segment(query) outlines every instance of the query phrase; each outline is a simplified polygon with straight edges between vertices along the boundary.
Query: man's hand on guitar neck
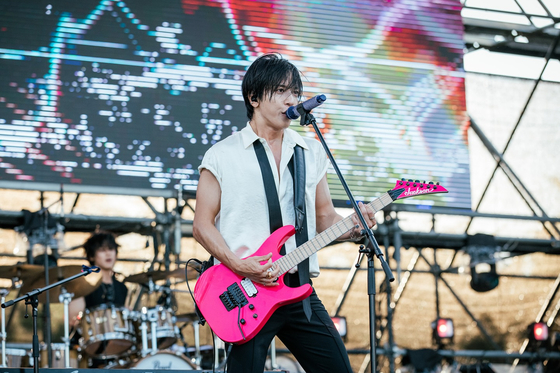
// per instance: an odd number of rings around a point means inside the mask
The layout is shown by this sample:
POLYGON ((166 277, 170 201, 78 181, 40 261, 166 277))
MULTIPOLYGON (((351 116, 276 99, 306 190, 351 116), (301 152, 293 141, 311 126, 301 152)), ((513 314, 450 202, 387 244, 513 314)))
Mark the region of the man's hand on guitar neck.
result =
POLYGON ((279 267, 274 265, 271 259, 272 253, 262 256, 257 256, 249 257, 245 259, 241 259, 234 264, 230 269, 238 275, 248 278, 252 281, 267 286, 278 286, 277 279, 280 271, 279 267))
MULTIPOLYGON (((340 241, 346 241, 344 240, 356 241, 360 239, 363 235, 363 228, 355 212, 351 216, 354 226, 354 228, 347 233, 343 235, 336 240, 340 241)), ((375 212, 370 205, 366 205, 361 202, 358 202, 358 206, 361 212, 368 227, 371 228, 376 225, 375 212)))

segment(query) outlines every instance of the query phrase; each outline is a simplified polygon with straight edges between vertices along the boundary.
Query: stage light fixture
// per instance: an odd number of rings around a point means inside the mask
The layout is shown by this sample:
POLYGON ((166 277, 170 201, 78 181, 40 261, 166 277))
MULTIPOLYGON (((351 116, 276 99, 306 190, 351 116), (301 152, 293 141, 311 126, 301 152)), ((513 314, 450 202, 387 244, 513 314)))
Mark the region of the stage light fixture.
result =
POLYGON ((433 338, 434 343, 439 345, 448 344, 453 342, 454 332, 454 326, 452 318, 439 318, 432 322, 433 338))
POLYGON ((540 342, 547 341, 549 336, 549 332, 547 324, 543 322, 536 322, 529 325, 529 338, 531 341, 540 342))
POLYGON ((468 236, 468 245, 466 250, 471 259, 470 265, 471 269, 471 280, 470 284, 472 289, 478 292, 486 292, 492 290, 498 286, 499 282, 499 277, 496 270, 495 255, 500 248, 496 243, 494 237, 490 235, 480 234, 476 234, 472 236, 468 236))
POLYGON ((347 324, 346 317, 340 316, 333 316, 331 318, 337 330, 342 338, 346 338, 347 334, 347 324))

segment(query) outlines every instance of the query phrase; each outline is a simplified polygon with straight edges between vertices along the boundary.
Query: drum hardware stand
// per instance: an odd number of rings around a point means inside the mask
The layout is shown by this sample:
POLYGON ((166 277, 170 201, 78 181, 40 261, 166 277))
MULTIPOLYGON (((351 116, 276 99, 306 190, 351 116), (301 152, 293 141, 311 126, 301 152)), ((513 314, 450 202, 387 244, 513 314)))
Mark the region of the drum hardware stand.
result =
POLYGON ((270 345, 270 351, 271 365, 271 369, 278 369, 278 365, 276 359, 276 347, 275 338, 273 338, 270 345))
MULTIPOLYGON (((214 344, 213 342, 214 348, 213 347, 214 353, 214 366, 213 364, 214 370, 217 370, 222 368, 222 367, 220 363, 220 354, 219 352, 221 348, 224 352, 224 354, 226 353, 225 342, 218 337, 218 336, 214 334, 214 344)), ((224 359, 224 363, 226 362, 224 359)))
MULTIPOLYGON (((53 288, 64 284, 77 278, 88 275, 93 272, 99 272, 99 267, 88 267, 84 265, 82 267, 82 272, 73 276, 67 278, 39 289, 35 289, 13 300, 8 301, 1 304, 2 309, 12 306, 20 301, 24 300, 26 305, 32 305, 33 332, 32 353, 34 364, 33 369, 35 373, 39 373, 39 357, 40 353, 39 348, 39 342, 37 330, 37 317, 38 297, 40 294, 53 288)), ((27 313, 25 317, 28 317, 27 313)))
MULTIPOLYGON (((2 360, 0 366, 3 367, 7 367, 6 356, 6 336, 7 338, 6 329, 6 325, 5 310, 2 306, 1 313, 1 319, 2 317, 1 326, 1 340, 2 360)), ((5 302, 5 298, 8 294, 10 292, 6 289, 0 289, 1 302, 3 303, 5 302)))
POLYGON ((157 324, 158 314, 156 309, 149 309, 147 313, 147 317, 149 322, 150 322, 151 328, 151 345, 152 343, 150 355, 155 355, 157 352, 157 324))
POLYGON ((157 310, 152 309, 148 309, 145 307, 143 307, 141 313, 141 323, 140 327, 142 339, 142 347, 141 354, 143 358, 149 354, 154 356, 157 352, 157 323, 158 315, 157 310), (150 328, 151 336, 151 348, 148 347, 148 328, 150 328))
POLYGON ((390 282, 394 281, 394 277, 390 268, 373 234, 373 232, 366 224, 365 219, 346 182, 335 160, 318 127, 315 119, 313 115, 301 105, 297 105, 297 110, 301 116, 300 123, 301 126, 312 125, 316 134, 320 141, 345 191, 359 221, 364 228, 362 232, 367 238, 367 247, 360 246, 358 264, 361 260, 361 256, 365 254, 368 259, 368 289, 369 311, 370 343, 370 367, 372 373, 377 373, 376 344, 376 339, 375 324, 376 320, 375 309, 375 299, 376 290, 375 279, 374 258, 377 257, 388 281, 390 282))
POLYGON ((142 341, 142 345, 141 356, 144 357, 150 352, 148 348, 147 333, 147 308, 144 307, 141 312, 141 326, 140 326, 142 341))
POLYGON ((66 368, 70 368, 70 348, 69 325, 69 304, 74 295, 73 293, 68 293, 62 285, 62 290, 59 296, 59 302, 63 303, 64 313, 64 335, 63 340, 65 347, 65 361, 64 363, 66 368))
POLYGON ((197 368, 200 369, 201 365, 202 357, 200 347, 200 324, 198 320, 194 320, 192 326, 193 324, 193 330, 195 346, 195 351, 194 362, 197 368))

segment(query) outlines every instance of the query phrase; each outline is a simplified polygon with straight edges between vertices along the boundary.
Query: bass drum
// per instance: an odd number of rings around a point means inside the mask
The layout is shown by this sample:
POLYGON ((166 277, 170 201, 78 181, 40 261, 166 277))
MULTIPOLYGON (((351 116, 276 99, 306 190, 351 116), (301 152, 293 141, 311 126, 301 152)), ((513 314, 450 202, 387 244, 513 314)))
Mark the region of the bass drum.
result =
POLYGON ((132 364, 129 368, 132 369, 159 370, 195 370, 196 368, 192 363, 183 357, 167 351, 161 351, 153 355, 147 356, 132 364))

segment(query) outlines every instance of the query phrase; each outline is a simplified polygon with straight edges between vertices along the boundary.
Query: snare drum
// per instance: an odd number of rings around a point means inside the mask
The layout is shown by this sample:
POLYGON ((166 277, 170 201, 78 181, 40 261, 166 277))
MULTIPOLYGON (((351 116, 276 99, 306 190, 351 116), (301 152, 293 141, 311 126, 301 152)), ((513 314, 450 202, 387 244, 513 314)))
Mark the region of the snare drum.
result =
POLYGON ((86 309, 85 313, 80 322, 80 335, 81 333, 80 346, 81 350, 90 356, 104 358, 117 357, 125 353, 134 345, 136 341, 134 329, 130 314, 126 308, 110 307, 104 305, 100 307, 92 309, 86 309))
POLYGON ((167 351, 161 351, 156 354, 147 356, 132 364, 130 368, 134 369, 159 370, 194 370, 195 366, 189 361, 183 357, 172 353, 167 351))

